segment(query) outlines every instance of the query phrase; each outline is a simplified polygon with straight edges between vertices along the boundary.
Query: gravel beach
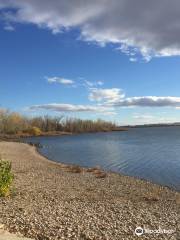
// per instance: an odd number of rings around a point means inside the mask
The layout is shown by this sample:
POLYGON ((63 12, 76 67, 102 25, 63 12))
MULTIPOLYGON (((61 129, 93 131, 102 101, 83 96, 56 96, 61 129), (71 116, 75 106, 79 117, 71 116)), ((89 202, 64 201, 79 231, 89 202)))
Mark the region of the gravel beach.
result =
POLYGON ((85 169, 75 172, 68 166, 49 161, 38 153, 34 147, 23 143, 7 142, 0 142, 0 154, 6 159, 12 162, 12 167, 15 176, 13 194, 7 198, 0 198, 0 224, 4 224, 6 229, 10 232, 23 234, 24 236, 39 240, 73 239, 80 240, 117 240, 140 239, 153 239, 157 240, 166 239, 180 239, 180 193, 174 191, 164 187, 130 177, 108 172, 105 178, 104 176, 98 178, 94 173, 85 169), (139 237, 134 232, 137 227, 141 227, 147 231, 139 237), (159 230, 159 233, 147 233, 148 230, 159 230), (161 233, 162 229, 168 231, 168 233, 161 233))

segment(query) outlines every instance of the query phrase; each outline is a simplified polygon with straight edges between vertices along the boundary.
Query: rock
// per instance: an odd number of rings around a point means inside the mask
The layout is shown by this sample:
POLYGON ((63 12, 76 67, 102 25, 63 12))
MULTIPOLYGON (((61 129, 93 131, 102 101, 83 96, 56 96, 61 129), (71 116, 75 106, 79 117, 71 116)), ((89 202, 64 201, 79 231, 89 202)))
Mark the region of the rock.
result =
POLYGON ((4 229, 4 224, 0 224, 0 229, 4 229))

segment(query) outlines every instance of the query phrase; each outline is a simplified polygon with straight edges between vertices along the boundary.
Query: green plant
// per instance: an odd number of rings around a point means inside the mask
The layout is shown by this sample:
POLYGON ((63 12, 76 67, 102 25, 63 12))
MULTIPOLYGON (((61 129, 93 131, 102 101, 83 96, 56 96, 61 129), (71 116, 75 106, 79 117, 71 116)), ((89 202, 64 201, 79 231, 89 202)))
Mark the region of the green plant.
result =
POLYGON ((8 161, 0 159, 0 197, 4 197, 9 195, 10 194, 10 190, 12 182, 13 182, 14 176, 12 173, 11 168, 11 163, 8 161))

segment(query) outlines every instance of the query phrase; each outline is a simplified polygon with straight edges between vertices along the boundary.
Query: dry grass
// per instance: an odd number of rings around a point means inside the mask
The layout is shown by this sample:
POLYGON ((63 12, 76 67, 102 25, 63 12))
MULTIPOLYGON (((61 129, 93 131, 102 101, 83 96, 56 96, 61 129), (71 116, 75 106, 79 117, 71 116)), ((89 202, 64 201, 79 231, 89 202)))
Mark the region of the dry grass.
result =
POLYGON ((106 178, 107 177, 107 173, 103 172, 105 171, 99 170, 97 170, 93 172, 94 176, 97 178, 106 178))
POLYGON ((92 173, 96 178, 103 178, 107 177, 107 173, 102 170, 99 166, 95 167, 86 169, 86 172, 92 173))
POLYGON ((145 200, 145 201, 150 203, 159 201, 159 198, 155 196, 146 196, 142 198, 145 200))
POLYGON ((67 165, 62 167, 68 172, 73 173, 82 173, 84 171, 90 173, 91 173, 97 178, 103 178, 107 177, 107 173, 105 172, 101 169, 100 168, 100 167, 89 168, 85 169, 77 165, 67 165))
POLYGON ((69 165, 71 166, 66 166, 67 171, 73 173, 82 173, 83 171, 83 170, 80 166, 74 165, 69 165))
MULTIPOLYGON (((146 194, 142 194, 142 198, 144 202, 149 203, 154 203, 160 201, 161 198, 164 191, 163 187, 162 186, 158 187, 156 187, 158 188, 154 187, 152 192, 152 189, 151 191, 147 191, 146 194)), ((170 201, 172 200, 168 199, 166 200, 170 201)))
POLYGON ((180 205, 180 196, 178 194, 176 198, 176 203, 180 205))
POLYGON ((92 168, 88 168, 87 167, 86 172, 88 172, 92 173, 101 169, 99 168, 101 167, 97 166, 92 168))

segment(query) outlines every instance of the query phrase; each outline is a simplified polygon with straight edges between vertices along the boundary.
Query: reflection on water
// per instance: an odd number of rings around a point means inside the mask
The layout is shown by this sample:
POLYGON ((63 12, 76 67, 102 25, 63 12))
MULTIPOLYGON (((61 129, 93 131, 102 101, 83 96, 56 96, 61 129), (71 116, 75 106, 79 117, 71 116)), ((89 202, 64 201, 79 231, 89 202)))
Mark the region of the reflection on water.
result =
POLYGON ((70 136, 39 137, 26 139, 26 141, 39 142, 44 146, 39 150, 42 154, 55 161, 60 162, 71 163, 83 166, 100 166, 105 169, 114 171, 128 175, 140 177, 160 184, 175 188, 176 190, 180 190, 180 127, 155 127, 151 128, 138 128, 123 132, 96 133, 92 134, 85 134, 70 136))

